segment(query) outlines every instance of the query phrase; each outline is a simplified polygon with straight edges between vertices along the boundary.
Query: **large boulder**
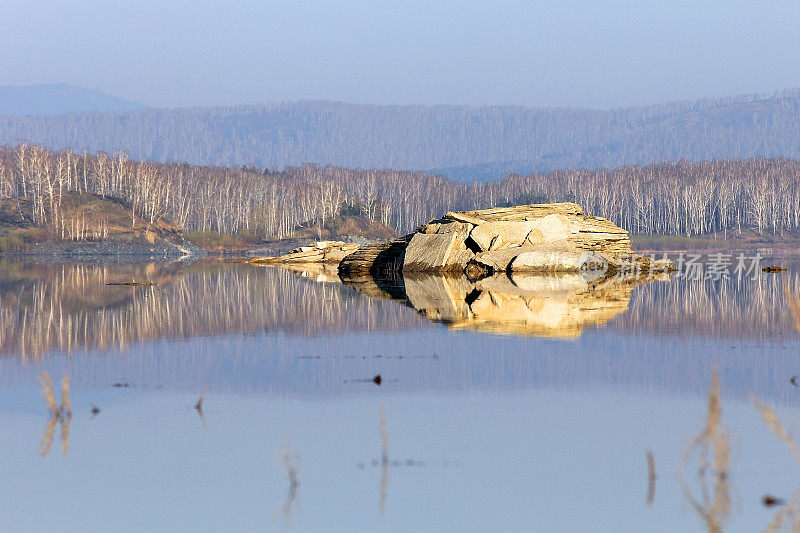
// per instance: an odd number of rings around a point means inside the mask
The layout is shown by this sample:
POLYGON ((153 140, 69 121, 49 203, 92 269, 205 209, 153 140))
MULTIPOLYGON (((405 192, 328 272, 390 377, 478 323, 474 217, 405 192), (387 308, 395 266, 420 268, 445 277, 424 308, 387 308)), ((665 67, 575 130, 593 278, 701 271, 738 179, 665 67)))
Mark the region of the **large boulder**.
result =
POLYGON ((631 271, 636 275, 652 276, 655 272, 670 270, 669 262, 652 262, 649 258, 638 256, 631 248, 628 232, 606 219, 585 214, 579 205, 571 203, 527 205, 448 213, 443 218, 433 220, 419 227, 416 232, 395 241, 368 245, 343 258, 339 266, 340 274, 346 276, 380 272, 405 273, 466 273, 471 279, 497 272, 578 273, 593 281, 623 271, 631 271))
POLYGON ((572 203, 538 204, 449 213, 420 227, 417 232, 404 238, 408 243, 402 262, 402 272, 463 272, 473 265, 484 272, 576 272, 586 270, 587 266, 610 273, 628 265, 637 265, 641 268, 652 268, 647 258, 638 257, 631 248, 628 232, 604 218, 586 215, 579 205, 572 203))

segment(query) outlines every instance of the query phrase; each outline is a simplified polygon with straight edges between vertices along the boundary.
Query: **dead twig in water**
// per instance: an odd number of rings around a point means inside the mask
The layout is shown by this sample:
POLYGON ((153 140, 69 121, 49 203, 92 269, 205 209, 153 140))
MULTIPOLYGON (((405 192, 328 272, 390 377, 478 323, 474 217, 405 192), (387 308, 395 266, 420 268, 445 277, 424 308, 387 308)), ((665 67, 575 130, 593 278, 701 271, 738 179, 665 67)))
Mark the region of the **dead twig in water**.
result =
POLYGON ((107 286, 152 286, 155 284, 152 282, 110 282, 105 284, 107 286))
MULTIPOLYGON (((751 400, 757 408, 762 419, 775 437, 786 445, 796 462, 800 463, 800 448, 787 430, 781 423, 777 415, 772 408, 760 402, 755 395, 751 395, 751 400)), ((777 512, 772 521, 763 531, 770 533, 778 532, 788 518, 792 516, 792 531, 800 531, 800 485, 791 498, 789 505, 777 512)), ((792 291, 787 280, 784 286, 785 297, 796 329, 800 333, 800 299, 792 291)), ((765 496, 762 502, 766 506, 784 504, 783 500, 769 496, 765 496), (770 504, 767 498, 772 498, 774 503, 770 504)), ((798 376, 792 376, 790 381, 793 385, 798 386, 798 376)))
POLYGON ((297 496, 299 485, 297 472, 292 463, 291 458, 291 453, 288 445, 281 451, 281 456, 286 469, 289 482, 289 487, 287 491, 287 497, 282 509, 282 514, 285 520, 289 518, 292 506, 297 496))
POLYGON ((71 404, 69 394, 70 388, 68 375, 64 374, 62 378, 61 404, 59 408, 59 412, 61 416, 71 417, 72 412, 71 409, 71 404))
POLYGON ((61 418, 61 430, 62 452, 65 455, 67 455, 69 451, 69 434, 71 422, 71 415, 61 418))
POLYGON ((708 409, 705 426, 690 444, 685 453, 678 471, 679 480, 685 497, 705 523, 709 532, 720 533, 725 522, 729 516, 731 499, 729 483, 730 447, 728 434, 722 425, 722 413, 720 399, 719 373, 714 369, 712 375, 712 383, 708 398, 708 409), (695 452, 699 453, 698 477, 700 482, 701 495, 700 500, 695 499, 687 485, 684 476, 685 469, 695 452), (707 478, 709 462, 709 454, 711 454, 711 474, 713 478, 713 499, 708 491, 707 478))
MULTIPOLYGON (((357 383, 374 383, 374 384, 379 386, 382 384, 383 380, 382 376, 379 373, 372 378, 368 379, 356 379, 350 380, 350 382, 357 383)), ((346 380, 345 383, 347 382, 346 380)))
POLYGON ((48 373, 45 371, 37 378, 39 382, 48 407, 52 415, 57 417, 59 410, 55 400, 53 385, 48 373))
POLYGON ((60 406, 56 404, 53 385, 48 373, 44 370, 38 379, 50 414, 50 418, 44 432, 39 448, 40 453, 42 457, 46 457, 50 451, 57 424, 61 423, 61 432, 62 450, 65 455, 68 454, 69 446, 69 432, 72 413, 69 392, 69 379, 66 373, 62 379, 61 402, 60 406))
MULTIPOLYGON (((797 463, 800 464, 800 448, 787 429, 783 426, 774 410, 768 406, 761 403, 755 395, 751 395, 751 400, 756 407, 763 421, 772 432, 775 437, 787 447, 797 463)), ((800 531, 800 486, 793 495, 788 506, 778 512, 774 517, 772 522, 763 530, 770 533, 779 531, 785 522, 792 516, 792 531, 800 531)), ((765 496, 764 503, 767 505, 765 496)))
POLYGON ((755 395, 751 395, 751 400, 756 407, 763 421, 772 432, 777 439, 784 443, 792 454, 796 461, 800 464, 800 448, 785 428, 781 423, 773 409, 766 405, 761 403, 755 395))
POLYGON ((206 422, 204 417, 203 408, 203 404, 204 396, 206 392, 206 388, 205 386, 198 400, 194 406, 195 409, 198 413, 202 421, 204 426, 206 426, 206 422))
POLYGON ((646 451, 646 457, 648 473, 648 478, 647 503, 648 507, 654 503, 656 475, 654 456, 652 451, 648 448, 646 451))
POLYGON ((55 431, 58 421, 58 417, 51 417, 49 420, 42 437, 39 448, 39 452, 42 457, 46 457, 49 453, 52 446, 52 443, 55 431))

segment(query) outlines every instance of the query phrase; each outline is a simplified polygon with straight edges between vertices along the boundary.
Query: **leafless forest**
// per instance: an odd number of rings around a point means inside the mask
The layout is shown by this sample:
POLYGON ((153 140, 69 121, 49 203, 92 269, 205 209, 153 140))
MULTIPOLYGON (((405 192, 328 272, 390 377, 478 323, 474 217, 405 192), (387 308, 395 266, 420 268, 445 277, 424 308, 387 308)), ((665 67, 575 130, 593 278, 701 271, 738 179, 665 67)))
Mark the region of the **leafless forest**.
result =
POLYGON ((0 198, 26 198, 31 202, 35 226, 58 229, 63 224, 62 199, 67 192, 91 193, 124 200, 137 216, 151 223, 164 218, 189 231, 236 233, 244 231, 269 237, 289 236, 298 226, 334 226, 342 214, 360 214, 404 232, 449 210, 482 208, 497 205, 557 201, 577 201, 588 213, 604 216, 634 233, 690 236, 750 229, 763 233, 778 234, 800 230, 800 160, 758 159, 694 163, 680 162, 606 170, 561 171, 524 176, 511 175, 502 180, 485 184, 455 182, 427 172, 349 169, 308 165, 275 172, 243 168, 206 167, 133 161, 124 154, 91 154, 68 151, 52 152, 34 144, 0 148, 0 198))

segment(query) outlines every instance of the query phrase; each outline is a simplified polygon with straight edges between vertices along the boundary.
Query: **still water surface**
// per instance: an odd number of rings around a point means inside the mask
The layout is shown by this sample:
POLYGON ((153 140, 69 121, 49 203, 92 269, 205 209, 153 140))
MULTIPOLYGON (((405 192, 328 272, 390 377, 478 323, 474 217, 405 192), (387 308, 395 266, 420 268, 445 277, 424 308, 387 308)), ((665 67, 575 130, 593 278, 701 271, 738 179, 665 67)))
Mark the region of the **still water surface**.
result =
POLYGON ((790 379, 800 373, 800 346, 784 289, 800 290, 799 269, 783 257, 790 271, 741 282, 673 280, 585 293, 569 279, 486 279, 478 289, 464 280, 404 280, 401 301, 395 288, 342 284, 334 273, 293 271, 211 262, 182 265, 48 265, 0 261, 0 521, 8 531, 74 530, 309 531, 761 531, 783 510, 791 527, 793 506, 764 507, 761 499, 768 494, 790 501, 800 483, 800 466, 762 420, 749 395, 772 407, 789 431, 797 428, 800 392, 790 379), (706 423, 713 368, 720 374, 722 420, 731 454, 723 476, 714 465, 698 476, 698 454, 691 455, 682 477, 678 475, 685 452, 706 423), (62 375, 70 377, 71 419, 52 420, 36 378, 46 370, 59 389, 62 375), (111 286, 105 284, 148 280, 153 286, 111 286), (655 479, 649 477, 646 450, 653 452, 655 479), (194 407, 204 390, 201 415, 194 407))

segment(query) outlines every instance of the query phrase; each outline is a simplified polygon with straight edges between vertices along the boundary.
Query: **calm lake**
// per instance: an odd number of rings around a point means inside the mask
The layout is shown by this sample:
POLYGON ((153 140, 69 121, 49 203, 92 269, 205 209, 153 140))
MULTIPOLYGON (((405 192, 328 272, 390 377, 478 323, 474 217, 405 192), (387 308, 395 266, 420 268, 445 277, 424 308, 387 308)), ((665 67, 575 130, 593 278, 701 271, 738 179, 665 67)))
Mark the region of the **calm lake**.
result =
POLYGON ((800 294, 800 266, 786 256, 763 260, 789 268, 786 272, 717 279, 666 278, 635 286, 603 286, 588 292, 576 278, 495 278, 480 280, 414 277, 386 285, 369 280, 342 283, 335 272, 294 270, 206 261, 184 264, 46 264, 0 260, 0 522, 6 531, 170 531, 761 531, 778 519, 787 531, 800 517, 800 463, 760 415, 776 414, 780 424, 800 441, 800 338, 793 322, 790 294, 800 294), (56 403, 62 403, 61 378, 68 375, 71 416, 51 414, 39 381, 44 371, 52 379, 56 403), (720 397, 711 390, 715 368, 719 376, 720 397), (766 495, 779 500, 765 506, 766 495))

